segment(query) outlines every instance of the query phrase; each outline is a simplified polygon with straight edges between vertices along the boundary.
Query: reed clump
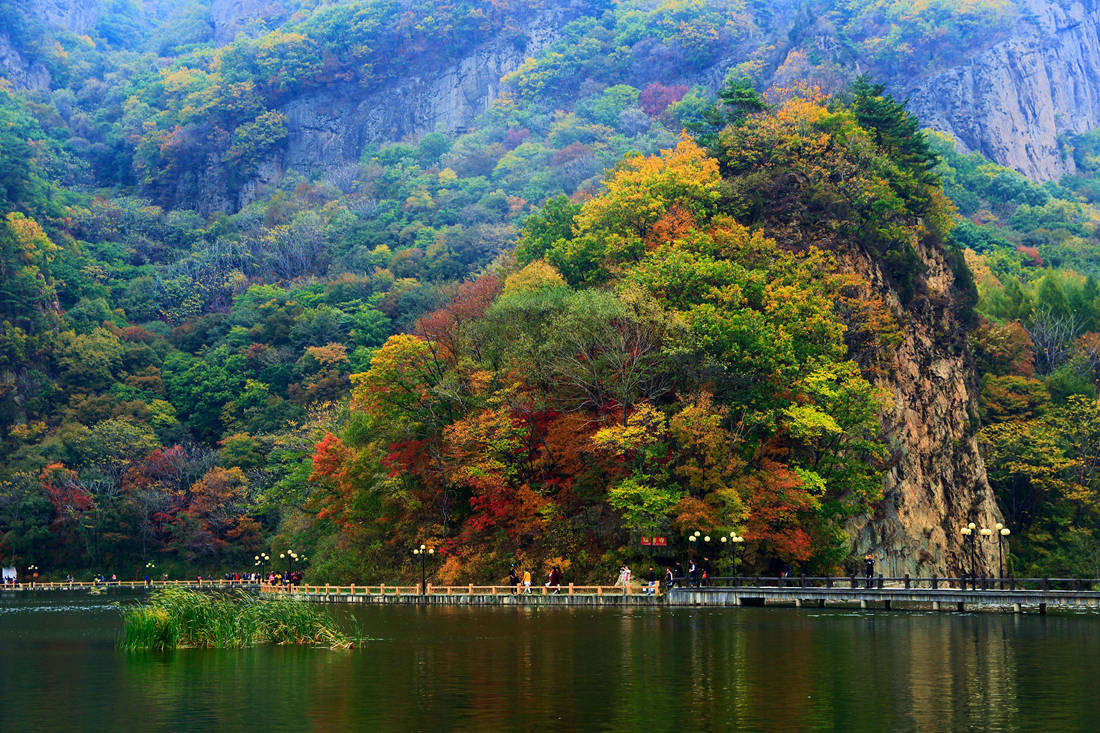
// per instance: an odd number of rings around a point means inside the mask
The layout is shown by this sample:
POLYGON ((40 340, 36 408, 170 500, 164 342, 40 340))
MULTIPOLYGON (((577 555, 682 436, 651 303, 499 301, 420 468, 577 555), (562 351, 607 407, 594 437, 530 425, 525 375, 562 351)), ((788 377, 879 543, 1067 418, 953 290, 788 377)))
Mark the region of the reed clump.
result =
POLYGON ((125 635, 122 645, 129 649, 172 649, 182 647, 237 648, 263 644, 305 644, 344 648, 352 646, 352 639, 342 632, 330 615, 320 608, 291 597, 279 597, 261 600, 242 591, 231 593, 207 593, 181 588, 164 588, 153 593, 146 605, 123 608, 125 635))

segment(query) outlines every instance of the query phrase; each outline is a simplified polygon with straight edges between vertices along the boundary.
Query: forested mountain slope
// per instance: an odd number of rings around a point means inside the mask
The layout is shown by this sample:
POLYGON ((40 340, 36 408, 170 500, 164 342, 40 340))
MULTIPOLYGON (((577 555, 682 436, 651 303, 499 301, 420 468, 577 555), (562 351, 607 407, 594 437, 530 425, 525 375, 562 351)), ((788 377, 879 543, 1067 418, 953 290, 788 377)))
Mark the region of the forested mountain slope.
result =
POLYGON ((1094 483, 1074 425, 1095 398, 1097 155, 1092 125, 1091 4, 766 2, 481 3, 355 2, 0 1, 0 152, 0 322, 1 554, 57 568, 135 567, 149 560, 212 567, 243 564, 272 543, 309 548, 319 577, 362 579, 400 570, 410 537, 440 543, 452 577, 491 577, 516 556, 539 562, 576 554, 575 572, 598 575, 634 555, 638 533, 739 529, 750 539, 752 567, 828 569, 871 547, 899 570, 959 572, 965 564, 957 525, 968 517, 999 520, 978 450, 997 457, 993 488, 1022 540, 1020 560, 1044 569, 1085 568, 1096 557, 1094 483), (605 385, 607 362, 578 367, 567 334, 653 348, 624 392, 605 385), (936 136, 926 140, 884 89, 850 80, 869 70, 945 130, 1037 178, 1074 174, 1040 185, 936 136), (1035 434, 1047 438, 1041 455, 1021 454, 1035 434), (687 277, 680 299, 657 282, 687 277), (1056 535, 1073 537, 1073 552, 1059 552, 1056 535), (1023 57, 1044 73, 1016 73, 1023 57))

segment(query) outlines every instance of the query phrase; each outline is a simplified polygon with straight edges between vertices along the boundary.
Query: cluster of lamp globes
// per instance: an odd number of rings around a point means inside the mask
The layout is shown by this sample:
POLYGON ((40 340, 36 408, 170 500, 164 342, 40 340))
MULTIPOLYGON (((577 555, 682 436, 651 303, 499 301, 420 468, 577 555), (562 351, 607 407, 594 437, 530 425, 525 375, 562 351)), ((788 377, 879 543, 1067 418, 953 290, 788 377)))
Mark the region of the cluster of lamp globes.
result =
MULTIPOLYGON (((993 529, 986 528, 982 528, 977 532, 984 537, 989 537, 995 532, 1002 536, 1007 536, 1011 533, 1010 529, 1003 526, 1003 524, 998 522, 993 529)), ((975 523, 971 522, 966 526, 961 528, 960 533, 965 536, 971 536, 977 528, 975 523)))
POLYGON ((304 556, 300 557, 295 551, 291 550, 287 550, 286 552, 279 555, 280 559, 284 559, 288 558, 293 561, 305 560, 306 558, 304 556))
MULTIPOLYGON (((732 542, 733 543, 740 543, 744 541, 744 537, 738 535, 736 531, 731 531, 728 536, 724 535, 721 536, 717 539, 722 543, 732 542)), ((697 542, 701 540, 709 543, 711 539, 710 535, 705 535, 701 537, 701 532, 697 529, 694 533, 688 536, 689 542, 697 542)))
POLYGON ((254 556, 254 565, 259 566, 270 561, 271 560, 270 556, 265 553, 261 553, 258 555, 254 556))
POLYGON ((434 548, 421 544, 419 547, 412 550, 412 554, 417 555, 430 555, 434 554, 434 548))

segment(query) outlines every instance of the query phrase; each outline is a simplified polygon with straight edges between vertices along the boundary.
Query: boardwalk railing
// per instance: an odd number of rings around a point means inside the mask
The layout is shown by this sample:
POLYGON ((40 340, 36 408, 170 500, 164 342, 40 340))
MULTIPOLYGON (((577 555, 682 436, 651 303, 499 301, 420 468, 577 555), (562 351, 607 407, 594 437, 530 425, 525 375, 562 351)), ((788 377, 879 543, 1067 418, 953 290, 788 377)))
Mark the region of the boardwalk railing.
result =
POLYGON ((911 576, 907 574, 899 577, 869 576, 739 576, 713 577, 698 581, 683 577, 675 579, 672 587, 776 588, 875 589, 936 590, 956 589, 961 590, 1054 591, 1079 592, 1100 590, 1100 579, 1064 578, 969 577, 911 576))
MULTIPOLYGON (((625 585, 587 585, 565 584, 556 587, 543 585, 529 587, 506 585, 442 585, 428 584, 425 590, 427 595, 515 595, 519 596, 530 595, 542 596, 553 595, 590 595, 594 596, 653 595, 660 594, 662 589, 659 582, 652 587, 644 583, 632 583, 625 585)), ((272 593, 314 595, 383 595, 412 596, 421 595, 420 585, 391 585, 387 584, 371 585, 337 585, 333 584, 289 586, 263 584, 261 592, 272 593)))
POLYGON ((176 580, 124 581, 120 580, 99 582, 85 581, 26 582, 0 585, 0 591, 15 590, 77 590, 82 589, 133 588, 139 589, 146 588, 173 587, 206 588, 255 588, 259 586, 258 581, 213 579, 176 580))

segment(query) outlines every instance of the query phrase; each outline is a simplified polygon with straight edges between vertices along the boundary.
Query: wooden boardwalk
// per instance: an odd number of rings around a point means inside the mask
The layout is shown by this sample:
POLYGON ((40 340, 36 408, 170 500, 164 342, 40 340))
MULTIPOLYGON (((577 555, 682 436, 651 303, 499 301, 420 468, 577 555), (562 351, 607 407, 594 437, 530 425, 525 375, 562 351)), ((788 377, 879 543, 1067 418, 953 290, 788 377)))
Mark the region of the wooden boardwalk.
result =
POLYGON ((428 585, 423 594, 419 585, 378 584, 276 586, 245 581, 205 580, 170 580, 95 582, 56 582, 0 586, 0 593, 26 591, 142 589, 182 587, 204 590, 246 589, 266 595, 288 595, 316 602, 376 604, 609 606, 723 607, 774 606, 900 610, 1036 612, 1045 614, 1048 609, 1100 611, 1100 579, 1040 578, 973 579, 967 578, 884 578, 880 576, 872 578, 838 577, 759 577, 713 578, 703 587, 694 587, 683 578, 671 588, 634 583, 625 586, 564 584, 556 588, 540 585, 526 589, 509 585, 428 585))
POLYGON ((312 601, 331 603, 463 605, 641 606, 662 605, 666 602, 659 585, 651 590, 643 584, 632 583, 625 586, 612 586, 563 584, 557 587, 543 585, 526 588, 507 585, 428 585, 422 595, 420 585, 341 585, 263 586, 260 591, 265 594, 291 595, 312 601))
POLYGON ((166 587, 183 587, 197 589, 229 589, 233 588, 258 589, 260 584, 256 582, 241 580, 204 579, 200 581, 196 580, 163 580, 137 581, 109 581, 98 583, 90 581, 17 583, 13 585, 8 584, 0 585, 0 592, 27 591, 101 590, 122 589, 148 589, 166 587))
POLYGON ((916 578, 912 577, 878 578, 811 578, 805 577, 716 579, 704 587, 674 587, 668 594, 668 604, 678 606, 765 606, 826 607, 896 610, 1039 612, 1044 614, 1049 609, 1078 610, 1100 610, 1100 580, 1068 578, 916 578))
POLYGON ((464 605, 664 606, 671 607, 713 606, 717 607, 772 606, 898 610, 1045 612, 1049 609, 1100 610, 1100 580, 1028 578, 1006 580, 957 578, 773 578, 756 577, 750 578, 715 578, 706 587, 691 587, 685 583, 665 589, 660 584, 652 591, 644 584, 617 586, 562 585, 557 590, 543 586, 532 587, 528 594, 507 585, 428 585, 422 595, 419 585, 350 585, 262 586, 263 593, 287 594, 318 602, 337 603, 464 605))

